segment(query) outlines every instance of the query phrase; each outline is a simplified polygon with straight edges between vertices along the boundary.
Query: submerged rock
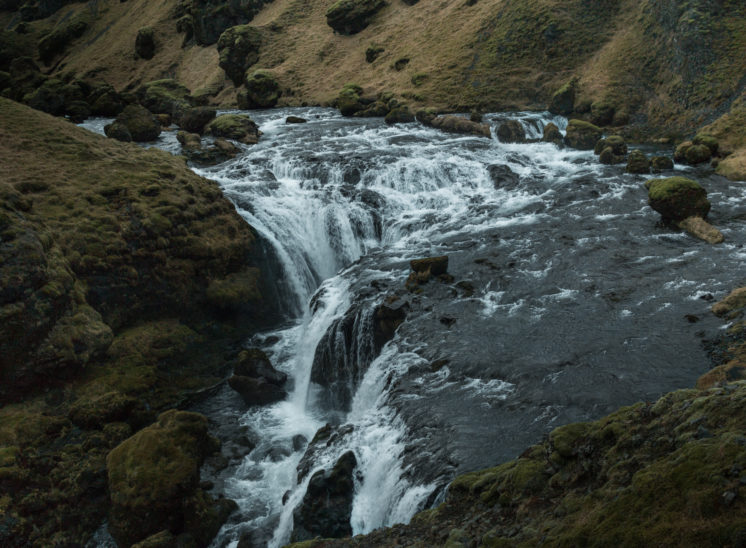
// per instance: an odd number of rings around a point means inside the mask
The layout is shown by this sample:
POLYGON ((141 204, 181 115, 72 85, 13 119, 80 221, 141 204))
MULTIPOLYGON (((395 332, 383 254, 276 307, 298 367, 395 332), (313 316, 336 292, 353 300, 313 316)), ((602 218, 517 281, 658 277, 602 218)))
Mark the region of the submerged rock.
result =
POLYGON ((520 180, 520 176, 513 171, 509 166, 502 164, 496 164, 488 166, 488 172, 495 188, 514 188, 520 180))
POLYGON ((567 146, 581 150, 593 150, 598 140, 602 137, 603 131, 598 127, 590 123, 575 119, 571 119, 568 124, 564 141, 567 146))
POLYGON ((649 205, 662 215, 664 221, 678 222, 693 216, 705 219, 710 209, 710 203, 707 199, 707 192, 695 181, 682 177, 671 177, 673 178, 651 180, 646 183, 649 193, 649 205))
POLYGON ((607 148, 611 148, 614 155, 619 156, 624 156, 628 153, 628 148, 624 138, 618 135, 612 135, 605 138, 599 139, 594 148, 594 154, 600 155, 603 150, 607 148))
POLYGON ((306 493, 301 504, 293 513, 294 522, 292 541, 296 542, 320 537, 325 538, 338 538, 351 536, 352 530, 350 522, 354 492, 354 471, 357 465, 357 459, 352 451, 348 451, 340 457, 331 471, 318 470, 310 479, 306 493))
POLYGON ((347 35, 356 34, 368 26, 373 16, 385 6, 385 0, 339 0, 327 10, 326 15, 327 24, 338 33, 347 35))
POLYGON ((410 266, 412 270, 406 282, 406 287, 411 291, 418 290, 418 287, 429 282, 432 278, 437 277, 444 281, 450 276, 447 274, 448 262, 448 256, 441 256, 439 257, 424 258, 410 261, 410 266))
POLYGON ((288 124, 298 124, 307 123, 307 121, 305 118, 294 116, 291 115, 286 118, 285 123, 288 124))

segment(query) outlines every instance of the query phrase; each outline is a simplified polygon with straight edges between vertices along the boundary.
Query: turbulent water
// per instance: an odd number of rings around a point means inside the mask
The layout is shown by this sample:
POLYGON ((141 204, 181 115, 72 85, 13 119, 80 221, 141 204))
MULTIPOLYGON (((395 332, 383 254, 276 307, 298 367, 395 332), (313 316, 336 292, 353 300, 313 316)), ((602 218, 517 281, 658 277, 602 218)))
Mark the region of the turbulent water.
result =
MULTIPOLYGON (((386 126, 381 119, 346 119, 330 109, 291 109, 251 113, 265 135, 230 163, 196 171, 219 182, 240 213, 258 231, 278 266, 278 282, 289 320, 285 327, 250 340, 270 354, 274 365, 292 377, 287 401, 242 412, 236 396, 226 389, 203 409, 217 422, 245 424, 251 452, 243 452, 227 467, 207 468, 217 481, 216 490, 238 502, 241 509, 220 532, 214 546, 235 546, 242 534, 258 545, 281 546, 291 538, 294 508, 301 502, 313 470, 329 469, 344 452, 353 450, 358 461, 351 521, 354 534, 407 520, 418 510, 437 501, 454 474, 496 464, 515 456, 558 424, 598 417, 624 404, 652 399, 671 389, 691 386, 709 365, 701 341, 716 334, 720 324, 708 313, 711 302, 742 282, 745 198, 739 184, 702 172, 690 173, 706 186, 713 206, 709 220, 725 234, 726 244, 711 246, 658 223, 658 215, 647 206, 646 177, 624 174, 622 166, 601 166, 592 153, 561 149, 549 143, 503 144, 494 139, 450 135, 416 124, 386 126), (418 294, 405 290, 410 259, 447 254, 452 280, 428 282, 418 294), (379 353, 375 346, 374 311, 383 301, 406 312, 406 319, 379 353), (330 422, 334 433, 328 443, 308 444, 319 428, 330 422), (309 119, 307 124, 285 125, 289 113, 309 119), (297 467, 309 464, 310 472, 297 484, 297 467)), ((505 118, 520 118, 530 138, 539 136, 549 120, 564 128, 565 120, 538 114, 487 115, 493 127, 505 118)), ((158 145, 177 151, 172 133, 158 145)))

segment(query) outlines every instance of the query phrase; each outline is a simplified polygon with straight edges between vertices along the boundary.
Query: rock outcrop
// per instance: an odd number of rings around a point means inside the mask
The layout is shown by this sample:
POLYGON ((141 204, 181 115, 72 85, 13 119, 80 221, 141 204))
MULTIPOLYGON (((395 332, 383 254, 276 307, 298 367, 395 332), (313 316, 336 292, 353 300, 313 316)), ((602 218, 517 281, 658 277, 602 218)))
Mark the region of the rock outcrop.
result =
POLYGON ((278 82, 274 76, 269 72, 264 70, 257 70, 247 74, 244 82, 245 86, 245 90, 239 91, 237 98, 239 108, 244 109, 271 108, 275 106, 282 93, 278 82))
POLYGON ((368 26, 372 17, 385 6, 385 0, 339 0, 326 11, 326 20, 328 25, 338 33, 346 35, 356 34, 368 26))
POLYGON ((247 69, 258 61, 260 48, 262 43, 262 33, 257 29, 249 25, 241 25, 229 28, 222 33, 217 43, 217 47, 219 54, 219 65, 237 87, 242 83, 247 69))

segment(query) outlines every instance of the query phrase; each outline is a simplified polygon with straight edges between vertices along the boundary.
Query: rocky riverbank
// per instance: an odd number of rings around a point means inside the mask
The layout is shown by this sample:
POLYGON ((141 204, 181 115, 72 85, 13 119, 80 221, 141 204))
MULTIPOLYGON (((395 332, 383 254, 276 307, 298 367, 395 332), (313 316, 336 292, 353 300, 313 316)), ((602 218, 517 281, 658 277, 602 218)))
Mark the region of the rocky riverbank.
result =
POLYGON ((109 508, 105 458, 111 449, 154 420, 158 412, 184 404, 192 394, 221 382, 229 372, 241 340, 260 326, 265 327, 281 315, 270 295, 262 250, 251 227, 239 217, 216 184, 192 173, 182 158, 97 136, 65 121, 0 98, 0 162, 3 166, 0 235, 2 298, 0 305, 0 402, 1 490, 0 542, 5 546, 82 545, 105 517, 109 508))

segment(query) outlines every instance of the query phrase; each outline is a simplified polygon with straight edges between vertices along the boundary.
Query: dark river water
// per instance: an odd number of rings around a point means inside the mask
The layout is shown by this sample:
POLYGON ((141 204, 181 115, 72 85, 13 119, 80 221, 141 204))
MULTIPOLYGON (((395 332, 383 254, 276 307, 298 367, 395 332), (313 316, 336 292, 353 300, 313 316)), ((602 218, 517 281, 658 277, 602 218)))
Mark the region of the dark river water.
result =
MULTIPOLYGON (((496 140, 447 134, 416 124, 386 126, 381 119, 347 119, 328 109, 282 109, 251 113, 265 135, 231 162, 196 171, 219 182, 242 216, 257 230, 275 264, 277 282, 288 320, 283 328, 246 342, 266 349, 276 367, 291 376, 289 399, 267 407, 246 410, 228 389, 200 407, 216 424, 245 426, 255 448, 218 472, 207 467, 202 477, 215 478, 218 492, 237 501, 241 509, 222 530, 213 546, 235 546, 243 533, 259 545, 281 546, 291 538, 293 511, 305 494, 310 473, 298 485, 296 468, 306 452, 312 470, 331 467, 344 452, 353 450, 358 462, 351 522, 354 534, 409 520, 413 513, 437 501, 455 474, 498 464, 516 456, 557 425, 599 417, 623 405, 655 398, 673 389, 691 386, 710 366, 702 342, 716 336, 723 326, 708 312, 712 302, 743 282, 746 237, 743 183, 730 182, 705 170, 675 169, 702 182, 713 205, 709 220, 723 232, 726 242, 715 247, 659 224, 659 215, 647 206, 646 176, 625 174, 622 166, 601 166, 593 153, 562 149, 547 143, 501 144, 496 140), (432 280, 413 293, 405 288, 410 259, 448 255, 450 280, 432 280), (375 347, 375 309, 385 301, 389 307, 406 311, 406 319, 379 353, 375 347), (318 429, 329 422, 336 434, 330 444, 307 445, 318 429), (307 124, 285 125, 289 113, 309 119, 307 124)), ((504 118, 520 119, 530 137, 539 137, 544 124, 553 121, 564 131, 566 120, 535 113, 487 114, 493 128, 504 118)), ((174 134, 165 132, 158 145, 178 153, 174 134)))

